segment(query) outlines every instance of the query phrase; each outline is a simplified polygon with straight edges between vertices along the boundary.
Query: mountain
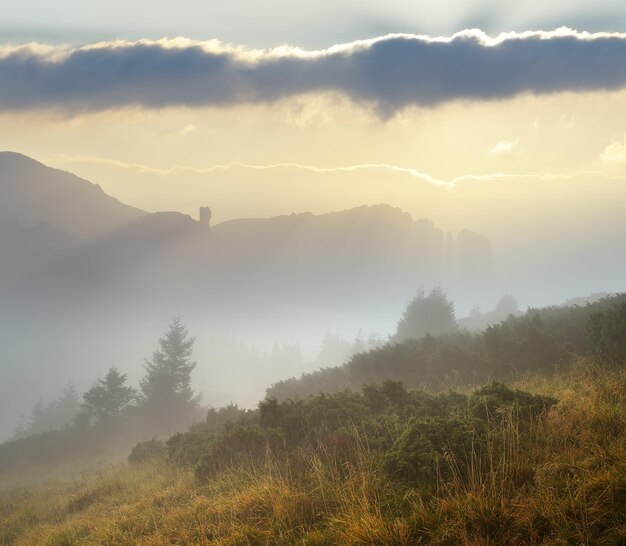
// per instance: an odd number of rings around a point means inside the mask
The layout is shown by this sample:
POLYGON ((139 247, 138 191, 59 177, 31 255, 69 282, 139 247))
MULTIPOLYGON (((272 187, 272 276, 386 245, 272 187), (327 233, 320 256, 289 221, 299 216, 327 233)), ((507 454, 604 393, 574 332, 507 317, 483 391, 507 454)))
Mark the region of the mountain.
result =
POLYGON ((242 373, 236 384, 226 378, 229 361, 218 361, 209 337, 232 337, 266 349, 276 342, 297 342, 312 353, 328 330, 352 336, 359 328, 383 332, 394 326, 408 300, 422 287, 427 289, 440 282, 451 297, 466 295, 477 299, 495 285, 490 241, 467 230, 455 236, 439 229, 430 220, 414 219, 404 211, 382 204, 323 214, 300 213, 267 218, 230 220, 210 227, 206 212, 201 222, 178 212, 149 213, 127 206, 104 193, 99 187, 68 173, 49 168, 20 154, 1 153, 0 160, 0 364, 3 374, 0 383, 10 387, 0 395, 0 435, 40 398, 51 399, 70 378, 81 389, 114 363, 135 379, 169 317, 180 312, 197 339, 198 380, 216 392, 230 393, 235 403, 240 392, 262 392, 266 386, 242 373))
POLYGON ((151 313, 171 314, 171 309, 184 308, 234 329, 256 322, 272 307, 274 317, 283 316, 285 322, 293 325, 292 313, 335 317, 338 324, 354 323, 364 312, 379 319, 378 325, 395 317, 417 290, 441 284, 452 298, 466 306, 493 295, 495 275, 489 240, 465 229, 456 236, 444 232, 427 219, 414 219, 401 209, 382 204, 323 214, 299 213, 268 218, 236 219, 210 227, 207 215, 201 222, 178 212, 147 213, 124 204, 105 194, 99 187, 70 174, 47 167, 18 153, 0 153, 0 263, 11 264, 0 269, 0 294, 4 293, 5 307, 30 305, 57 314, 107 308, 121 311, 132 303, 132 312, 140 315, 148 307, 151 313))
MULTIPOLYGON (((243 309, 248 317, 260 316, 268 306, 328 311, 354 315, 376 308, 378 313, 393 316, 419 288, 443 283, 447 290, 460 293, 469 288, 476 299, 492 285, 494 274, 489 241, 467 230, 454 237, 437 228, 429 220, 415 220, 402 210, 385 205, 377 205, 318 215, 303 213, 260 219, 244 219, 228 221, 213 227, 176 212, 162 212, 141 216, 106 234, 81 245, 71 254, 40 271, 40 278, 47 294, 52 281, 61 300, 96 301, 104 297, 108 304, 133 302, 137 305, 160 306, 164 311, 181 306, 201 310, 205 314, 231 315, 238 322, 243 309)), ((30 278, 24 291, 33 294, 30 278)))
POLYGON ((374 302, 395 306, 417 291, 419 287, 442 283, 451 288, 461 279, 459 273, 468 274, 473 279, 474 289, 482 290, 484 282, 491 282, 494 275, 489 240, 465 230, 456 237, 446 234, 427 219, 414 220, 410 215, 398 208, 381 204, 318 215, 309 213, 288 215, 265 219, 250 219, 234 220, 217 225, 212 231, 217 246, 221 246, 220 252, 236 264, 244 288, 247 280, 253 285, 261 283, 276 296, 272 280, 280 280, 277 289, 289 292, 290 301, 313 299, 321 303, 326 299, 336 305, 344 301, 367 308, 374 302))
POLYGON ((34 227, 44 221, 56 229, 81 238, 94 237, 111 231, 145 214, 145 212, 122 203, 107 194, 98 186, 67 172, 51 168, 21 154, 10 152, 0 152, 0 222, 18 221, 25 227, 34 227))
POLYGON ((469 290, 477 298, 491 287, 494 275, 489 240, 466 230, 454 236, 435 227, 429 219, 414 220, 407 212, 384 204, 318 215, 307 213, 285 215, 272 218, 230 220, 213 227, 176 212, 147 213, 126 205, 103 192, 100 187, 68 173, 48 167, 21 154, 0 152, 0 258, 10 259, 14 270, 27 269, 30 275, 22 277, 22 287, 11 287, 13 294, 26 293, 40 302, 55 293, 58 303, 75 300, 86 301, 106 295, 107 303, 126 302, 129 296, 138 304, 160 302, 162 307, 186 305, 224 305, 230 311, 241 306, 248 308, 276 305, 299 306, 360 313, 374 305, 386 311, 395 310, 420 288, 442 282, 446 290, 460 293, 469 290))
POLYGON ((11 222, 0 222, 0 277, 3 281, 0 285, 0 291, 2 288, 2 284, 7 285, 11 282, 21 281, 23 283, 48 265, 70 255, 77 247, 80 241, 77 237, 55 229, 44 221, 33 227, 24 227, 16 220, 11 222))

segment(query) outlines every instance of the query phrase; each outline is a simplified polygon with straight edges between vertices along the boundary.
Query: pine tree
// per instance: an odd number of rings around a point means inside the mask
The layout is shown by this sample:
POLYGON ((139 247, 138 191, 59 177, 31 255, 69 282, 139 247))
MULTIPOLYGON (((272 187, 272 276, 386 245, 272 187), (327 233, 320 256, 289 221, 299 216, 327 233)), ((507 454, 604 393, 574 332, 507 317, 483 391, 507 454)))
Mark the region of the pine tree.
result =
POLYGON ((111 367, 108 371, 104 379, 98 379, 95 385, 83 395, 84 402, 82 406, 86 413, 99 424, 121 419, 131 406, 136 396, 135 389, 125 384, 127 375, 122 373, 115 367, 111 367))
POLYGON ((321 367, 340 365, 349 359, 351 352, 351 347, 350 343, 338 335, 328 330, 323 338, 320 350, 316 362, 321 367))
POLYGON ((144 367, 146 372, 140 383, 142 398, 142 406, 150 427, 159 432, 172 432, 175 428, 189 425, 198 412, 200 395, 195 394, 191 386, 191 374, 197 363, 191 360, 195 338, 189 336, 188 332, 181 322, 179 317, 175 317, 163 337, 159 339, 159 349, 153 353, 151 360, 147 360, 144 367))
POLYGON ((46 405, 42 399, 39 399, 31 411, 30 419, 24 433, 26 436, 43 432, 50 429, 50 419, 46 405))
POLYGON ((41 399, 36 403, 32 410, 28 424, 24 424, 21 428, 20 432, 21 436, 27 436, 51 430, 57 430, 72 424, 80 408, 79 398, 75 387, 72 382, 68 382, 65 387, 62 393, 57 400, 47 404, 41 399))
POLYGON ((28 434, 29 427, 29 423, 25 415, 23 413, 14 428, 11 436, 11 440, 14 440, 26 437, 28 434))
POLYGON ((73 383, 71 381, 66 384, 60 397, 52 405, 53 411, 49 407, 48 411, 54 415, 54 421, 51 428, 61 428, 72 423, 73 420, 80 409, 80 399, 77 391, 73 383))
POLYGON ((419 339, 427 334, 436 335, 457 331, 457 324, 454 311, 454 307, 440 287, 434 287, 427 296, 422 289, 408 305, 401 319, 398 324, 396 338, 401 341, 410 338, 419 339))
POLYGON ((505 294, 499 301, 495 307, 493 313, 497 320, 504 320, 511 314, 515 315, 519 313, 519 307, 517 302, 513 296, 509 294, 505 294))

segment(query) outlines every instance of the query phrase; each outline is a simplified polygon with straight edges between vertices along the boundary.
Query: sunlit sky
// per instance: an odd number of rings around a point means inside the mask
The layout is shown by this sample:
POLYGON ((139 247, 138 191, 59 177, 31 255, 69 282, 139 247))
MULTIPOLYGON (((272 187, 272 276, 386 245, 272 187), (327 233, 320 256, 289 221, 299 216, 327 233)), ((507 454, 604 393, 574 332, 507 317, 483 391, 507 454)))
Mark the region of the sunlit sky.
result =
POLYGON ((310 48, 321 48, 334 44, 396 32, 442 35, 476 27, 493 34, 504 31, 554 28, 564 26, 590 31, 624 31, 626 24, 626 9, 622 0, 600 0, 593 2, 573 2, 569 0, 529 0, 522 2, 510 0, 443 0, 436 2, 421 0, 318 0, 314 2, 302 0, 268 0, 264 2, 249 0, 232 0, 228 2, 209 2, 202 0, 180 0, 173 2, 146 0, 23 0, 3 0, 0 4, 0 40, 16 42, 31 41, 78 44, 116 38, 132 39, 183 36, 199 39, 213 38, 255 47, 271 47, 285 43, 310 48))
POLYGON ((91 180, 122 201, 150 211, 176 210, 195 215, 199 205, 212 206, 214 221, 306 211, 323 212, 383 201, 432 220, 446 230, 475 229, 505 246, 521 230, 556 238, 584 221, 587 235, 622 229, 610 224, 626 203, 626 34, 606 34, 626 31, 626 3, 614 0, 590 3, 453 0, 440 2, 369 1, 269 2, 236 1, 225 3, 184 0, 178 2, 58 0, 54 2, 4 0, 0 5, 0 149, 17 151, 91 180), (550 235, 547 226, 563 227, 550 235))

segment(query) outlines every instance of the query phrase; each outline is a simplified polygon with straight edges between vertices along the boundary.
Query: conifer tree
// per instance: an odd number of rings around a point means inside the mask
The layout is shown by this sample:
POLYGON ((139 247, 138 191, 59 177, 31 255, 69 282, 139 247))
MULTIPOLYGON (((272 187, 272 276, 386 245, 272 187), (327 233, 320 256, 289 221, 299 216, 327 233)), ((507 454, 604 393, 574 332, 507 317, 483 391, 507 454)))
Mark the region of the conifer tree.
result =
POLYGON ((54 416, 51 428, 61 428, 66 425, 71 424, 76 415, 80 409, 80 397, 74 385, 71 381, 66 384, 60 397, 48 408, 48 412, 54 416))
POLYGON ((418 339, 428 334, 437 335, 456 331, 458 326, 455 316, 454 307, 440 287, 434 287, 427 296, 422 289, 408 305, 401 319, 398 324, 396 338, 400 341, 411 338, 418 339))
POLYGON ((151 360, 147 360, 144 367, 146 372, 140 383, 142 398, 142 407, 151 427, 156 431, 165 432, 172 432, 178 427, 189 425, 198 412, 200 396, 194 393, 191 386, 191 374, 197 364, 191 358, 193 352, 194 338, 189 336, 188 331, 181 322, 179 317, 175 317, 166 332, 159 340, 159 349, 154 352, 151 360))
POLYGON ((125 384, 127 375, 122 373, 115 367, 111 367, 108 371, 105 377, 97 380, 96 384, 83 395, 83 408, 89 416, 93 418, 97 424, 109 422, 122 418, 132 405, 133 401, 136 397, 135 389, 125 384))

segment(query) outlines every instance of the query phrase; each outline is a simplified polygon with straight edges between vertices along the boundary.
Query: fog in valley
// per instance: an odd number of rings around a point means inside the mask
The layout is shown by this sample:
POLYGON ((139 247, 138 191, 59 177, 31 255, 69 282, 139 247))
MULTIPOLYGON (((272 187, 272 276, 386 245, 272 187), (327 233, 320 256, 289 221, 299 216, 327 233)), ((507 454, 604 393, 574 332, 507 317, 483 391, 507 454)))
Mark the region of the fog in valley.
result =
MULTIPOLYGON (((458 200, 470 227, 458 227, 438 206, 420 207, 413 202, 358 203, 359 196, 337 201, 338 207, 312 213, 304 208, 273 217, 253 217, 255 196, 242 191, 242 217, 220 221, 216 205, 203 193, 193 216, 178 211, 150 212, 125 204, 92 183, 16 153, 0 153, 0 438, 6 439, 29 420, 36 405, 50 410, 68 388, 76 391, 78 398, 113 366, 128 376, 129 384, 137 386, 145 371, 144 367, 173 318, 178 317, 194 338, 192 388, 202 394, 201 405, 254 407, 273 383, 324 367, 341 365, 353 355, 382 345, 393 339, 406 306, 416 295, 441 290, 452 303, 460 328, 477 329, 532 307, 562 304, 574 297, 598 299, 600 294, 621 291, 626 265, 622 236, 626 229, 624 189, 607 180, 608 191, 590 190, 558 200, 559 184, 541 188, 533 182, 512 182, 480 203, 466 186, 443 192, 436 200, 458 200), (491 218, 483 214, 491 206, 491 218)), ((320 178, 318 191, 324 192, 328 181, 320 178)))

